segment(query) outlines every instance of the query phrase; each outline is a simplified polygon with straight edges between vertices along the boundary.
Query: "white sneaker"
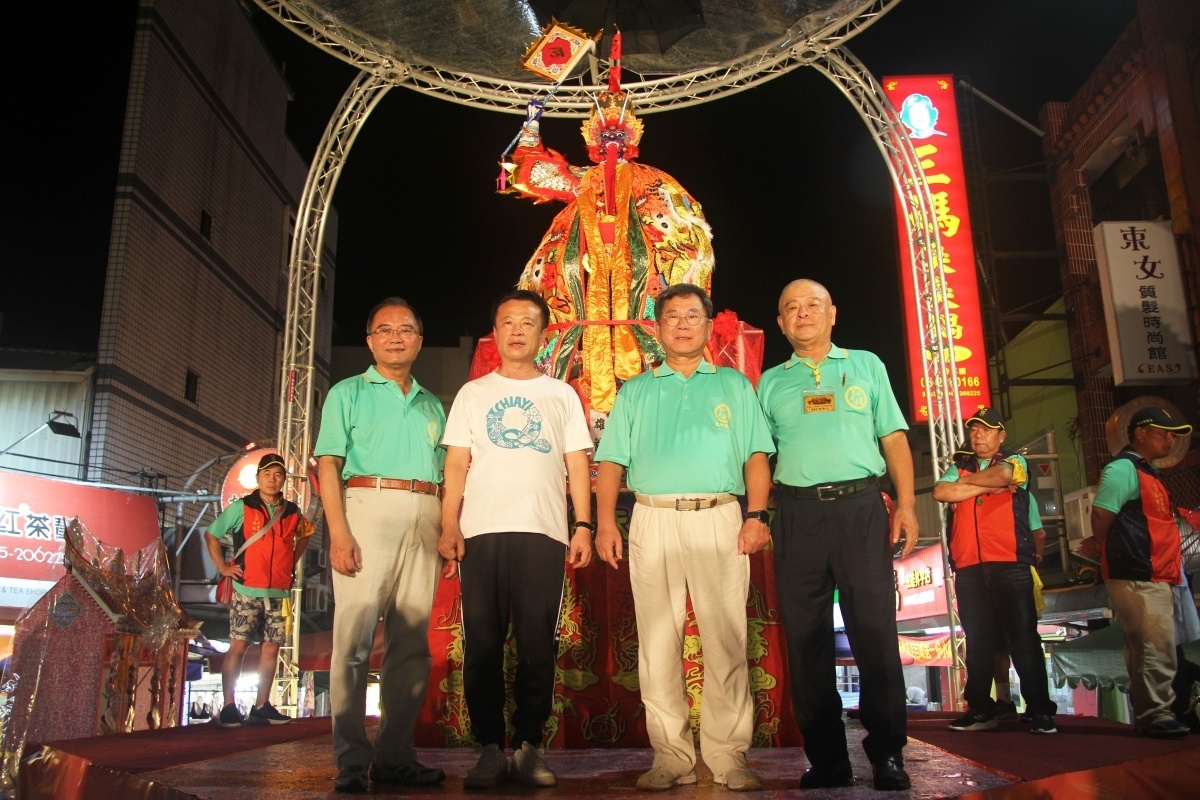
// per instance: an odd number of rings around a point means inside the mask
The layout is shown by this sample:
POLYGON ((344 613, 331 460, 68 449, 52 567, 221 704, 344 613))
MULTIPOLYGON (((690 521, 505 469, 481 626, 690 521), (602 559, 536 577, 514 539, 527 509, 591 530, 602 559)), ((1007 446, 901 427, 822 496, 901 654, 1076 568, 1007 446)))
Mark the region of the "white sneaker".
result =
POLYGON ((530 743, 525 741, 514 753, 509 769, 509 779, 528 786, 543 787, 556 786, 556 777, 554 772, 546 766, 539 750, 530 743))

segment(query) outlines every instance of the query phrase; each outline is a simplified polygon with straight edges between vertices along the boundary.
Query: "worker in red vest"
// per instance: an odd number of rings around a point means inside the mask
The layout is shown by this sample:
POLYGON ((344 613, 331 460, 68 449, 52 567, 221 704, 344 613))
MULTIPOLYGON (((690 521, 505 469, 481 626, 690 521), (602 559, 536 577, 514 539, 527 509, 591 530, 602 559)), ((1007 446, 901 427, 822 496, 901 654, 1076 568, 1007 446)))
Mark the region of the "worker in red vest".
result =
POLYGON ((1177 673, 1173 587, 1182 584, 1181 539, 1172 500, 1159 472, 1152 462, 1169 455, 1176 436, 1190 434, 1193 427, 1175 420, 1162 408, 1148 407, 1134 413, 1127 428, 1128 445, 1104 468, 1093 504, 1091 522, 1093 534, 1101 549, 1101 568, 1112 607, 1124 631, 1124 655, 1129 677, 1129 691, 1138 732, 1151 737, 1170 738, 1186 736, 1190 729, 1171 713, 1175 697, 1171 684, 1177 673))
POLYGON ((1000 414, 993 409, 982 406, 965 422, 973 457, 950 467, 933 487, 934 499, 953 506, 949 545, 959 611, 967 643, 967 682, 964 693, 969 708, 966 714, 950 723, 949 728, 963 732, 997 728, 995 700, 991 697, 994 654, 1008 642, 1031 716, 1033 734, 1055 734, 1053 716, 1058 708, 1049 696, 1044 653, 1038 632, 1031 567, 1036 563, 1036 547, 1030 524, 1027 462, 1021 455, 1005 453, 1001 448, 1007 434, 1000 414))

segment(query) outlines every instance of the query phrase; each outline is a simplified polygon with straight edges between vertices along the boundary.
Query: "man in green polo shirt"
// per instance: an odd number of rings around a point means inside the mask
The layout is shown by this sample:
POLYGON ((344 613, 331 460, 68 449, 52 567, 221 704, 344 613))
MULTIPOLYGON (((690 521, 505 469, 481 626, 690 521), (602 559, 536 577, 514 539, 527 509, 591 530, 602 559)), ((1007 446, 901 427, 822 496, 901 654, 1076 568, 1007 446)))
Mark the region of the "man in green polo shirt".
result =
POLYGON ((849 786, 853 781, 835 676, 833 609, 834 590, 840 589, 841 610, 860 675, 860 716, 868 734, 862 743, 873 766, 876 790, 907 790, 911 783, 903 767, 902 750, 906 742, 905 688, 899 655, 893 589, 892 545, 905 535, 904 556, 909 555, 917 540, 912 456, 906 436, 907 426, 894 397, 884 365, 873 353, 836 347, 830 339, 837 312, 827 290, 813 280, 797 280, 787 286, 780 297, 778 323, 795 352, 788 361, 765 372, 757 390, 778 449, 775 479, 778 511, 773 522, 775 570, 782 577, 776 587, 786 634, 794 712, 811 766, 801 779, 801 788, 849 786), (877 482, 886 469, 896 489, 896 506, 890 524, 877 482))
POLYGON ((342 381, 331 389, 323 409, 320 431, 314 453, 319 457, 320 490, 329 534, 335 605, 330 683, 335 761, 339 771, 335 791, 366 793, 369 780, 382 784, 431 785, 445 780, 442 770, 424 767, 415 760, 414 729, 424 698, 431 660, 426 634, 441 561, 437 551, 441 520, 440 489, 444 456, 439 444, 446 420, 441 402, 410 375, 422 343, 421 319, 407 302, 394 296, 379 303, 367 318, 367 343, 377 363, 363 374, 342 381), (371 651, 377 624, 382 615, 386 647, 380 674, 380 720, 373 746, 365 732, 365 703, 371 651))
POLYGON ((700 730, 701 753, 716 782, 738 791, 761 789, 761 781, 748 767, 745 755, 751 744, 754 714, 746 657, 746 609, 750 570, 748 555, 760 551, 769 540, 766 509, 770 485, 768 457, 775 449, 749 380, 736 370, 714 366, 702 357, 711 334, 713 305, 704 290, 691 284, 675 284, 657 296, 657 336, 667 356, 663 365, 630 379, 620 389, 597 451, 597 556, 616 569, 624 549, 615 513, 623 468, 627 469, 626 483, 636 496, 629 532, 629 563, 639 641, 639 681, 654 758, 652 768, 637 780, 639 790, 661 790, 695 782, 696 756, 689 721, 689 703, 682 670, 685 604, 690 594, 704 649, 703 717, 700 730), (743 517, 736 498, 745 493, 749 512, 743 517))

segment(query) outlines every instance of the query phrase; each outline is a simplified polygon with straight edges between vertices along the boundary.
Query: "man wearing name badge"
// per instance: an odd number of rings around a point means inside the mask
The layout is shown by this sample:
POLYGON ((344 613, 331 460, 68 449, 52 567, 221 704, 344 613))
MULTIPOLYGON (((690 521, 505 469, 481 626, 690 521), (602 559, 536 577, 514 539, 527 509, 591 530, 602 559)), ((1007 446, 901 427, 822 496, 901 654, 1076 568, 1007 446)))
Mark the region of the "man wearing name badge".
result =
POLYGON ((1037 545, 1031 526, 1031 496, 1028 490, 1028 467, 1024 457, 1001 450, 1007 432, 999 412, 982 405, 965 423, 973 456, 949 468, 933 487, 933 499, 953 506, 949 535, 949 553, 955 573, 955 590, 967 645, 966 714, 948 724, 953 731, 973 731, 995 729, 998 703, 990 697, 997 652, 1007 650, 1018 673, 1035 734, 1055 734, 1053 716, 1058 708, 1049 695, 1044 654, 1038 630, 1032 567, 1037 561, 1037 545))
POLYGON ((1193 426, 1174 420, 1165 409, 1149 406, 1133 413, 1127 428, 1128 445, 1104 468, 1093 502, 1091 518, 1092 532, 1101 549, 1101 568, 1111 604, 1124 633, 1124 656, 1129 678, 1129 693, 1135 717, 1135 729, 1143 735, 1156 738, 1186 737, 1190 729, 1171 712, 1175 697, 1172 686, 1177 670, 1173 587, 1183 583, 1180 533, 1175 515, 1176 507, 1158 469, 1151 462, 1169 455, 1176 436, 1190 434, 1193 426))
POLYGON ((802 789, 847 786, 853 783, 835 671, 833 593, 839 589, 841 611, 860 676, 860 718, 868 733, 862 744, 873 766, 873 784, 877 790, 908 790, 912 784, 903 766, 902 750, 907 742, 905 688, 898 649, 893 586, 892 546, 904 535, 904 557, 910 553, 917 541, 912 459, 903 419, 881 360, 871 352, 839 348, 830 341, 837 311, 826 288, 807 278, 790 283, 780 296, 778 324, 795 351, 790 360, 763 373, 757 392, 779 452, 774 475, 778 508, 772 527, 776 574, 789 576, 776 587, 786 634, 794 712, 811 766, 800 779, 802 789), (898 495, 890 524, 877 482, 886 469, 898 495))
POLYGON ((591 485, 588 452, 593 446, 580 397, 568 384, 541 373, 536 364, 551 311, 539 294, 519 289, 502 297, 493 308, 494 338, 501 363, 497 370, 463 385, 452 405, 442 443, 447 451, 440 551, 447 560, 445 578, 461 573, 464 693, 474 736, 481 748, 477 763, 462 779, 465 789, 492 789, 508 778, 535 787, 555 786, 557 778, 540 754, 546 722, 552 714, 566 561, 580 569, 591 561, 591 485), (518 660, 513 681, 513 757, 510 769, 506 755, 504 646, 511 619, 518 660), (576 521, 569 529, 564 475, 568 480, 576 521))
POLYGON ((637 780, 639 790, 661 790, 695 782, 696 755, 689 720, 689 704, 682 668, 686 600, 690 596, 702 643, 704 674, 700 746, 715 782, 738 792, 763 788, 744 757, 752 741, 754 710, 748 679, 746 606, 750 574, 749 555, 762 549, 769 540, 767 505, 770 485, 769 456, 775 450, 750 382, 736 370, 714 366, 702 357, 712 329, 713 305, 704 290, 691 284, 675 284, 657 296, 657 337, 667 355, 663 364, 628 381, 620 388, 597 452, 597 556, 616 569, 624 549, 615 514, 623 467, 628 469, 626 481, 636 498, 629 529, 629 565, 639 640, 638 674, 650 742, 655 752, 652 768, 637 780), (736 497, 746 495, 748 513, 743 517, 736 497))
POLYGON ((422 324, 416 312, 404 299, 390 296, 372 310, 367 319, 367 343, 376 363, 363 374, 341 381, 331 389, 323 409, 320 431, 314 452, 319 458, 320 489, 329 534, 335 605, 330 685, 337 792, 365 793, 369 780, 378 784, 433 785, 445 779, 442 770, 425 767, 415 760, 414 729, 425 694, 431 662, 427 633, 440 563, 437 548, 441 518, 440 498, 444 453, 438 445, 446 422, 441 402, 414 379, 410 371, 422 347, 422 324), (386 648, 380 673, 380 719, 373 746, 365 731, 366 690, 375 630, 382 615, 386 648))

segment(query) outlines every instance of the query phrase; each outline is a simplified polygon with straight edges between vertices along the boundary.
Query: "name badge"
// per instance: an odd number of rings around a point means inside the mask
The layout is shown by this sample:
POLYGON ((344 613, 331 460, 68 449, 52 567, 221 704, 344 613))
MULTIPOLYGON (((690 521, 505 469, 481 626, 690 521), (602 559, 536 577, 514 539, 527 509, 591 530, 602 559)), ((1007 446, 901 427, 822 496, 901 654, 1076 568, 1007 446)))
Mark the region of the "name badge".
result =
POLYGON ((804 391, 804 413, 824 413, 836 411, 836 404, 834 392, 828 390, 814 389, 804 391))

